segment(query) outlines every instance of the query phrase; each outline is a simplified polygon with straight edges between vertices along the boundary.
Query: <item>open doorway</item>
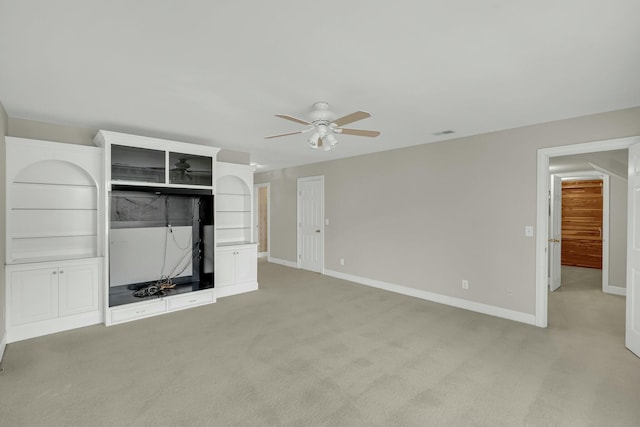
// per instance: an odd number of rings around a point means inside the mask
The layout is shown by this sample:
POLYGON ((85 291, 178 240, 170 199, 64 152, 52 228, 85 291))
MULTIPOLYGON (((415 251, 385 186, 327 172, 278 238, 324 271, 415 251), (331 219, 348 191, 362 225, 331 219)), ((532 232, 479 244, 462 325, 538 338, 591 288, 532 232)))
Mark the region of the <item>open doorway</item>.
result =
MULTIPOLYGON (((588 330, 592 333, 601 333, 623 342, 625 333, 625 302, 623 297, 626 269, 626 180, 612 174, 623 173, 627 167, 628 150, 613 151, 573 156, 560 156, 550 158, 551 185, 549 258, 550 283, 548 301, 548 319, 550 326, 561 329, 588 330), (585 157, 600 165, 611 163, 607 174, 596 169, 566 172, 568 165, 578 166, 585 157), (611 236, 609 232, 612 222, 614 228, 620 226, 624 230, 611 236), (609 268, 610 253, 615 261, 613 270, 609 268), (610 281, 619 286, 609 286, 610 281), (611 186, 618 190, 612 193, 611 186)), ((581 165, 582 170, 589 165, 581 165)))
POLYGON ((254 184, 254 222, 255 230, 254 239, 258 244, 258 258, 269 257, 270 247, 270 183, 254 184))
MULTIPOLYGON (((629 148, 640 142, 640 138, 635 137, 538 150, 538 211, 536 302, 536 325, 546 327, 548 322, 555 327, 566 328, 585 328, 620 338, 628 348, 635 352, 635 338, 630 341, 628 332, 634 329, 630 323, 629 306, 634 297, 629 297, 627 301, 619 295, 625 295, 629 270, 626 264, 627 254, 631 250, 627 243, 627 238, 631 233, 627 220, 628 213, 627 202, 634 191, 627 191, 627 175, 631 173, 627 163, 630 157, 629 148), (592 265, 560 265, 562 287, 560 292, 550 293, 546 282, 552 285, 553 274, 550 270, 559 265, 560 253, 552 254, 557 237, 552 233, 554 220, 557 224, 557 211, 553 212, 553 205, 558 203, 558 195, 552 191, 562 181, 562 177, 590 181, 595 186, 599 182, 596 178, 602 178, 603 198, 602 252, 603 270, 594 269, 592 265), (544 278, 540 277, 543 270, 544 278)), ((585 221, 586 213, 577 215, 579 221, 585 221)), ((584 209, 586 202, 576 208, 584 209)))
POLYGON ((601 292, 625 296, 626 269, 627 199, 627 182, 626 178, 628 150, 622 149, 565 156, 555 156, 549 158, 550 187, 549 234, 549 280, 550 290, 554 291, 562 284, 561 272, 571 267, 596 269, 588 275, 598 281, 601 292))
MULTIPOLYGON (((637 148, 640 141, 640 136, 610 140, 540 149, 538 153, 538 169, 536 254, 536 292, 535 325, 546 328, 548 321, 549 299, 548 285, 547 281, 549 260, 548 255, 549 247, 548 236, 550 202, 549 196, 551 177, 549 171, 550 159, 559 156, 578 155, 608 151, 629 149, 628 158, 634 158, 634 167, 629 166, 628 171, 623 171, 619 173, 596 164, 596 170, 602 169, 611 176, 616 176, 623 179, 627 175, 634 178, 634 186, 629 182, 627 200, 632 200, 628 208, 628 212, 637 212, 636 208, 640 187, 636 182, 636 178, 640 173, 640 153, 637 148)), ((636 252, 636 245, 630 239, 625 243, 626 249, 626 255, 618 258, 629 260, 633 260, 634 265, 627 262, 625 280, 624 284, 628 286, 625 310, 626 314, 625 330, 627 335, 625 345, 640 355, 636 341, 640 341, 638 330, 633 322, 634 316, 630 315, 636 312, 636 305, 640 304, 639 295, 634 292, 636 281, 637 269, 632 267, 638 263, 634 257, 636 252), (633 283, 628 284, 630 277, 633 283)), ((630 235, 635 238, 634 230, 639 230, 640 218, 636 220, 636 215, 630 214, 624 228, 624 234, 628 240, 630 235)))

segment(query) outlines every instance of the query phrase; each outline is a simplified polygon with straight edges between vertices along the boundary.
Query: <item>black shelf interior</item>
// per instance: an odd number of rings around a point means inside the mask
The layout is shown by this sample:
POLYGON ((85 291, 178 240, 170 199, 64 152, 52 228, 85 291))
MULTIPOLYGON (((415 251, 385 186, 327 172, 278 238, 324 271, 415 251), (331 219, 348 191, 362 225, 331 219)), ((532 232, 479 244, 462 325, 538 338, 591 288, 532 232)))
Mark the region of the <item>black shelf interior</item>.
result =
MULTIPOLYGON (((110 194, 110 229, 117 230, 154 228, 165 227, 168 233, 173 233, 172 227, 190 227, 191 232, 190 265, 191 275, 187 276, 176 272, 176 277, 169 278, 175 287, 151 296, 137 297, 133 295, 136 290, 154 284, 163 279, 159 274, 173 274, 153 270, 145 271, 140 278, 147 281, 122 284, 122 279, 116 286, 109 286, 109 306, 111 307, 195 291, 214 287, 213 206, 213 194, 203 194, 202 190, 188 191, 171 191, 162 193, 153 188, 118 186, 110 194)), ((141 254, 135 252, 134 246, 128 246, 131 255, 127 255, 125 263, 131 269, 136 257, 141 254)), ((165 243, 164 249, 156 264, 164 266, 167 262, 167 247, 165 243)), ((117 269, 118 265, 113 263, 115 258, 111 255, 109 268, 117 269)))
POLYGON ((139 289, 153 284, 156 282, 148 282, 110 287, 109 294, 109 306, 113 307, 137 302, 153 300, 169 296, 177 295, 199 290, 213 288, 213 283, 209 283, 204 281, 193 281, 191 276, 174 280, 176 287, 169 289, 165 289, 162 293, 154 295, 142 297, 135 296, 134 292, 139 289))

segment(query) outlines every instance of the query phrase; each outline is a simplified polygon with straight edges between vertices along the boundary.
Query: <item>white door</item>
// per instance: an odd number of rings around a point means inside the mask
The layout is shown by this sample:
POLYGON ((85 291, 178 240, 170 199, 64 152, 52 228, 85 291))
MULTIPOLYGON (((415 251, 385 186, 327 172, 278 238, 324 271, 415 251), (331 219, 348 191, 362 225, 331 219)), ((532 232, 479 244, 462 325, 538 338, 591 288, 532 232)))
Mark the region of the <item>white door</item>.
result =
POLYGON ((59 316, 76 314, 91 311, 98 310, 99 274, 99 269, 98 265, 61 265, 58 273, 59 287, 59 316))
POLYGON ((235 280, 237 284, 251 282, 255 282, 257 273, 257 250, 256 246, 252 245, 248 248, 245 248, 235 251, 236 255, 236 275, 235 280))
POLYGON ((215 286, 220 287, 232 285, 236 283, 236 251, 233 249, 219 249, 216 251, 215 268, 215 286))
POLYGON ((50 319, 54 318, 58 316, 58 269, 54 267, 25 271, 12 272, 11 276, 9 299, 11 310, 11 324, 14 325, 50 319))
POLYGON ((298 178, 298 267, 304 269, 321 273, 323 268, 323 220, 324 204, 323 197, 324 181, 323 177, 298 178))
POLYGON ((628 186, 627 252, 627 274, 626 313, 626 347, 640 357, 640 144, 635 144, 629 147, 628 186))
POLYGON ((550 289, 552 292, 558 289, 561 284, 561 244, 562 200, 562 184, 561 177, 556 175, 552 175, 551 185, 550 212, 549 252, 550 280, 550 289))

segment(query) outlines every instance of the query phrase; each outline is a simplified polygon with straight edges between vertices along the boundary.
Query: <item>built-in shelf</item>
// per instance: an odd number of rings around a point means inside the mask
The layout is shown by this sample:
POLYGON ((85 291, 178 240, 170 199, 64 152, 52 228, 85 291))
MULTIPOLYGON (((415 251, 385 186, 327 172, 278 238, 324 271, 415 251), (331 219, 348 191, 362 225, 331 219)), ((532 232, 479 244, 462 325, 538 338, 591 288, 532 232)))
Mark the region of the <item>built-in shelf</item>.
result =
POLYGON ((7 263, 20 263, 98 257, 98 222, 99 196, 98 181, 101 177, 99 148, 77 147, 61 144, 26 141, 10 142, 9 149, 12 160, 7 187, 8 244, 7 263), (53 149, 60 152, 49 153, 53 149))
POLYGON ((240 227, 217 227, 218 230, 235 230, 239 229, 241 230, 250 229, 250 227, 242 226, 238 226, 240 227))
POLYGON ((103 219, 108 235, 104 242, 109 262, 105 271, 105 323, 109 325, 151 316, 174 310, 215 302, 214 288, 214 252, 215 240, 213 175, 216 155, 219 149, 208 146, 105 131, 99 131, 94 141, 105 150, 105 177, 107 188, 105 203, 110 209, 103 219), (177 285, 160 294, 144 297, 133 296, 135 289, 167 281, 177 285))
POLYGON ((102 150, 94 147, 10 137, 6 137, 6 203, 6 257, 5 261, 6 305, 6 341, 12 342, 98 323, 102 320, 101 300, 103 260, 100 249, 104 236, 99 220, 104 208, 100 202, 102 193, 102 150))
POLYGON ((252 241, 252 172, 249 166, 242 165, 222 164, 218 164, 216 203, 216 219, 217 245, 221 246, 233 244, 240 244, 252 241))

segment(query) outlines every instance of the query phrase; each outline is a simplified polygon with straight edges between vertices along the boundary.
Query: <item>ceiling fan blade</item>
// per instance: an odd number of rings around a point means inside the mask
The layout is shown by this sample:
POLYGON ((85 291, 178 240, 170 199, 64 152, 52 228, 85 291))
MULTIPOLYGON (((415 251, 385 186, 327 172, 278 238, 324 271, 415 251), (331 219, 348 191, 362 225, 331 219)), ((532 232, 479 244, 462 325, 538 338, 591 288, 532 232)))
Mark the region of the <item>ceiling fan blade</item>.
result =
POLYGON ((299 131, 282 134, 274 135, 270 136, 266 136, 265 139, 269 139, 274 138, 286 136, 297 134, 300 134, 307 131, 305 130, 303 131, 299 131))
POLYGON ((289 115, 280 114, 276 114, 276 117, 279 117, 288 120, 298 123, 307 125, 311 124, 311 123, 302 119, 297 118, 289 115))
POLYGON ((337 126, 341 126, 370 117, 372 115, 365 111, 358 111, 353 113, 352 113, 337 119, 332 122, 337 126))
POLYGON ((380 135, 380 131, 365 130, 355 129, 339 128, 341 129, 335 129, 340 132, 339 133, 347 135, 353 135, 369 137, 375 137, 379 135, 380 135))

